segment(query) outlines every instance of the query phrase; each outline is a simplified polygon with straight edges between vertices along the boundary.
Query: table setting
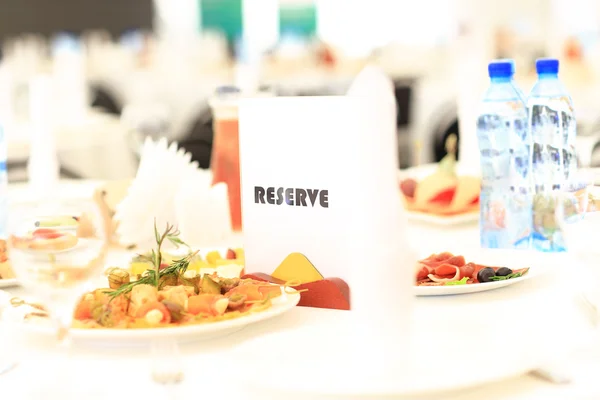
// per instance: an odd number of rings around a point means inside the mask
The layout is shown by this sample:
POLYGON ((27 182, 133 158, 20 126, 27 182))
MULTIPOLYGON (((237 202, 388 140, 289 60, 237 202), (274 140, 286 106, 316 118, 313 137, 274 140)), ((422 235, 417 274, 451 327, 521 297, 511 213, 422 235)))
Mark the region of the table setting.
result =
POLYGON ((561 193, 554 207, 555 229, 562 231, 568 251, 549 252, 481 247, 479 225, 479 178, 460 166, 453 151, 440 164, 399 172, 395 153, 393 86, 379 69, 367 66, 344 97, 287 98, 239 93, 231 88, 217 92, 232 110, 220 122, 218 167, 203 171, 177 143, 148 139, 141 148, 139 170, 132 181, 60 181, 42 198, 27 185, 9 185, 8 262, 15 276, 0 278, 0 395, 12 399, 56 398, 67 399, 218 397, 228 399, 498 399, 594 399, 600 396, 595 372, 600 367, 599 296, 600 276, 594 268, 595 252, 589 241, 600 218, 587 203, 594 204, 593 174, 582 170, 578 176, 587 182, 582 196, 580 185, 561 193), (449 224, 444 217, 469 216, 449 224), (432 218, 415 217, 414 213, 429 214, 432 218))

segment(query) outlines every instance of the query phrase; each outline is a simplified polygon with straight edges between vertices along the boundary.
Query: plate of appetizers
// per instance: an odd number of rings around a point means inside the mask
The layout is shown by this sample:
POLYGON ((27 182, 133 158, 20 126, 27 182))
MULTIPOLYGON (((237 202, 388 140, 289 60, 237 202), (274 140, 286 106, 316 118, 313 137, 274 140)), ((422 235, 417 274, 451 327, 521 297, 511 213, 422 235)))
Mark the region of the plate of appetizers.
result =
POLYGON ((479 177, 457 164, 454 151, 450 151, 439 163, 423 165, 400 171, 399 176, 399 186, 409 219, 417 221, 442 225, 451 225, 477 222, 479 218, 479 198, 481 181, 479 177))
MULTIPOLYGON (((182 242, 173 228, 168 226, 164 234, 157 236, 158 248, 151 253, 134 256, 129 265, 122 267, 109 267, 105 272, 105 281, 82 295, 74 307, 73 324, 69 334, 73 340, 101 346, 146 345, 152 340, 167 337, 182 341, 192 341, 220 337, 254 323, 278 316, 294 308, 300 300, 300 293, 289 285, 272 283, 243 278, 243 252, 227 251, 223 254, 215 250, 207 251, 203 257, 200 251, 193 251, 182 242), (168 241, 181 246, 179 250, 168 253, 161 246, 168 241)), ((46 308, 33 300, 12 297, 0 307, 4 308, 3 317, 5 321, 21 323, 34 333, 53 333, 46 308)))
POLYGON ((519 283, 531 277, 530 267, 519 265, 510 265, 505 263, 495 264, 484 263, 476 258, 468 259, 461 255, 456 255, 449 252, 443 252, 431 255, 418 261, 416 267, 415 295, 420 296, 431 296, 465 294, 492 290, 519 283))

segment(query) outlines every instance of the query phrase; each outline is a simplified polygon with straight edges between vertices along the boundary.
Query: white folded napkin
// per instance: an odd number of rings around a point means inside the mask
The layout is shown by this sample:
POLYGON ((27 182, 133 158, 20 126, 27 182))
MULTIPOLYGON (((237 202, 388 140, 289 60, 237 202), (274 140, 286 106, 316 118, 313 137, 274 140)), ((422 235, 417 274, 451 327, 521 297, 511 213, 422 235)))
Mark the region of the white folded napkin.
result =
POLYGON ((221 183, 212 186, 212 173, 207 170, 198 170, 189 177, 176 194, 175 203, 175 211, 181 239, 193 248, 222 246, 232 234, 227 189, 227 184, 221 183))
POLYGON ((181 186, 198 170, 197 162, 191 162, 191 155, 183 150, 178 148, 176 142, 169 145, 164 138, 156 142, 148 138, 143 145, 140 163, 136 176, 130 187, 126 196, 116 207, 115 219, 118 223, 117 232, 120 243, 130 245, 137 245, 141 247, 152 245, 154 238, 154 231, 153 227, 155 219, 159 231, 163 230, 167 224, 177 224, 174 205, 175 197, 181 186))
MULTIPOLYGON (((360 237, 361 246, 352 250, 352 257, 360 262, 368 262, 368 266, 353 266, 349 285, 351 289, 351 303, 354 327, 351 331, 358 335, 357 340, 362 336, 376 338, 360 356, 371 359, 365 365, 380 365, 384 370, 395 362, 404 363, 403 358, 409 347, 416 254, 410 247, 407 240, 408 233, 406 212, 403 207, 397 180, 398 160, 396 109, 392 82, 381 69, 369 65, 357 77, 348 92, 349 97, 362 98, 362 117, 366 120, 365 126, 371 127, 364 140, 362 164, 364 173, 373 178, 372 184, 356 195, 375 196, 379 199, 377 209, 366 210, 356 217, 356 224, 365 228, 351 233, 355 238, 360 237), (381 362, 388 358, 395 361, 381 362)), ((371 204, 367 198, 365 204, 371 204)))
POLYGON ((159 232, 163 231, 168 223, 179 228, 181 239, 193 247, 205 247, 221 245, 231 236, 231 226, 226 184, 212 185, 212 172, 198 168, 197 162, 191 162, 191 155, 178 147, 176 143, 168 144, 165 138, 155 141, 147 137, 141 152, 141 158, 137 174, 124 199, 116 206, 115 219, 118 223, 116 231, 120 243, 145 248, 154 246, 155 239, 153 227, 155 219, 159 232))

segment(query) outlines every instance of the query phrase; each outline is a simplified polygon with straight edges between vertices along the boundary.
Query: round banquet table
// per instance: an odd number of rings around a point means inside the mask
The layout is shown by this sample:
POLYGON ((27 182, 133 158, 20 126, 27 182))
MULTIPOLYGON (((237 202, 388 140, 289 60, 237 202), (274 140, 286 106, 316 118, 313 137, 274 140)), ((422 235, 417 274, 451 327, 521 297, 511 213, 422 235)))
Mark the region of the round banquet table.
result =
MULTIPOLYGON (((283 396, 264 389, 251 389, 238 384, 235 376, 244 372, 236 369, 235 346, 266 333, 282 330, 301 330, 310 325, 335 320, 335 315, 341 311, 297 307, 291 311, 277 318, 250 326, 223 338, 181 345, 181 366, 185 374, 185 380, 177 386, 164 386, 153 382, 150 378, 152 360, 148 348, 96 348, 79 345, 72 346, 70 357, 64 358, 65 351, 41 339, 36 341, 14 334, 13 330, 0 325, 0 362, 11 353, 18 354, 19 363, 16 369, 0 376, 0 399, 16 399, 58 398, 58 387, 68 381, 73 398, 98 399, 142 398, 146 399, 191 398, 195 397, 233 399, 296 399, 289 393, 283 396)), ((570 289, 569 280, 560 274, 548 274, 507 288, 470 295, 416 298, 416 312, 456 312, 460 310, 476 315, 486 310, 523 309, 536 312, 528 318, 549 321, 548 328, 556 339, 548 340, 548 354, 555 354, 555 364, 571 378, 571 383, 562 385, 553 384, 528 374, 464 389, 421 396, 410 396, 411 399, 434 400, 468 400, 597 399, 600 395, 597 373, 600 369, 600 335, 596 335, 584 310, 575 300, 576 292, 570 289)), ((408 227, 412 244, 423 252, 433 247, 431 251, 452 250, 477 243, 478 234, 477 225, 445 227, 411 223, 408 227)), ((87 181, 63 182, 62 192, 76 196, 90 194, 99 183, 87 181)), ((451 345, 454 335, 473 335, 473 332, 462 331, 459 325, 440 334, 440 346, 451 345)), ((532 332, 527 328, 518 326, 524 319, 500 318, 503 324, 515 324, 510 329, 524 336, 532 332)), ((11 186, 12 199, 26 195, 25 186, 11 186)), ((23 288, 8 288, 8 292, 15 295, 25 295, 23 288)), ((320 399, 311 394, 310 399, 320 399)))

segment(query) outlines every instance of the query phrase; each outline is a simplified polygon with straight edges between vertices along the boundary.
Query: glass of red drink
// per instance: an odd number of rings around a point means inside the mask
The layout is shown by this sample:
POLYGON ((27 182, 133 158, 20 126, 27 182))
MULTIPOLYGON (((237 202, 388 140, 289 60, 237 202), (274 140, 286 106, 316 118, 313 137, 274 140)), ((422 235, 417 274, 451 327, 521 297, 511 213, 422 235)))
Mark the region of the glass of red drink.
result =
MULTIPOLYGON (((217 89, 216 96, 209 102, 213 113, 213 129, 214 133, 211 160, 211 168, 213 175, 213 185, 222 182, 227 184, 229 204, 232 228, 233 232, 242 232, 242 226, 240 172, 238 106, 242 94, 238 88, 231 86, 225 86, 217 89)), ((255 94, 257 96, 270 96, 268 91, 255 94)))

